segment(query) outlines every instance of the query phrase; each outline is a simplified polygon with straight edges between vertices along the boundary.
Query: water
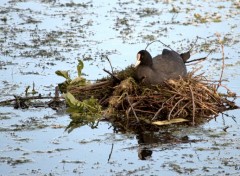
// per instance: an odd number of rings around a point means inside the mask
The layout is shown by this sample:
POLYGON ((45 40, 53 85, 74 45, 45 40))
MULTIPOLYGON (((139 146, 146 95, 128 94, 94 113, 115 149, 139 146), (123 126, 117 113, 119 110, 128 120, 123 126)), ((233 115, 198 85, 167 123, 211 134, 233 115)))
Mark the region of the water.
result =
MULTIPOLYGON (((215 50, 207 60, 197 66, 203 65, 201 72, 205 72, 208 78, 218 80, 220 75, 222 54, 216 33, 221 35, 221 39, 225 38, 224 51, 225 57, 224 84, 239 96, 239 43, 240 35, 239 28, 240 4, 236 1, 153 1, 130 0, 120 1, 64 1, 6 1, 0 1, 0 55, 0 78, 1 100, 11 99, 15 95, 24 95, 25 88, 35 83, 35 89, 43 95, 54 94, 55 85, 65 80, 55 74, 55 70, 69 70, 72 78, 77 77, 76 67, 78 59, 84 59, 84 72, 88 80, 95 80, 107 75, 102 68, 110 70, 110 66, 103 55, 107 55, 115 69, 123 69, 129 65, 135 63, 136 53, 153 40, 160 40, 175 50, 181 52, 187 51, 195 41, 197 36, 201 37, 194 46, 192 59, 206 56, 211 48, 215 50), (202 16, 198 20, 193 14, 202 16), (202 48, 205 43, 209 44, 207 48, 202 48), (201 19, 208 22, 202 24, 201 19)), ((63 111, 57 112, 48 108, 32 108, 25 110, 16 110, 11 107, 0 107, 0 116, 1 122, 0 133, 1 137, 0 150, 0 175, 128 175, 240 175, 239 154, 239 110, 231 110, 199 127, 177 127, 156 133, 136 134, 116 132, 108 122, 101 122, 96 130, 86 126, 76 129, 69 133, 65 132, 65 128, 70 122, 69 116, 63 111), (186 142, 182 139, 187 135, 191 142, 186 142), (146 160, 142 160, 144 155, 146 160)), ((148 48, 153 56, 161 53, 163 46, 159 43, 154 43, 148 48)), ((191 70, 194 65, 190 65, 187 70, 191 70)), ((239 97, 235 103, 240 104, 239 97)))

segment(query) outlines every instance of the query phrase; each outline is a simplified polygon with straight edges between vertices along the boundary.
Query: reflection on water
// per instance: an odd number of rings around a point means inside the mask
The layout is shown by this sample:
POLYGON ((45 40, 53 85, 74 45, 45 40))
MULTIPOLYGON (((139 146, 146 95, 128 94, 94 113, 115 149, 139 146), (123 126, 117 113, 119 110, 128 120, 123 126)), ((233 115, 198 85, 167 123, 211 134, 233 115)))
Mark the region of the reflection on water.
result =
MULTIPOLYGON (((168 144, 168 147, 164 148, 164 147, 160 150, 163 150, 161 151, 168 150, 178 144, 187 143, 200 142, 200 140, 190 140, 188 136, 186 136, 188 135, 179 137, 172 135, 173 131, 151 132, 153 131, 141 132, 140 131, 136 134, 136 138, 139 145, 138 148, 138 155, 139 159, 143 160, 150 159, 153 153, 153 148, 157 147, 155 146, 161 147, 159 146, 164 146, 164 144, 168 144)), ((183 126, 179 127, 177 128, 186 128, 183 126)))
MULTIPOLYGON (((53 1, 20 1, 0 1, 0 91, 1 100, 10 99, 14 95, 23 95, 27 86, 32 86, 33 82, 37 91, 43 95, 54 94, 55 86, 64 80, 54 74, 56 70, 70 70, 71 76, 77 75, 75 67, 79 59, 83 59, 85 64, 84 73, 89 80, 95 80, 106 75, 103 69, 111 70, 110 66, 102 56, 107 55, 111 61, 114 69, 122 69, 135 62, 136 53, 153 40, 160 40, 167 44, 180 53, 187 51, 198 35, 200 38, 193 48, 193 59, 206 56, 210 50, 214 50, 206 62, 200 64, 207 77, 218 81, 222 65, 221 60, 222 55, 215 32, 219 33, 224 41, 225 67, 223 77, 225 85, 239 95, 239 42, 240 38, 239 27, 240 3, 233 1, 189 1, 185 2, 169 1, 131 1, 125 0, 120 2, 116 0, 108 1, 67 1, 63 0, 53 1)), ((70 134, 64 131, 70 120, 67 114, 54 111, 48 108, 30 108, 26 110, 16 110, 11 107, 0 107, 0 134, 1 138, 0 149, 0 175, 144 175, 206 175, 240 175, 239 134, 239 110, 224 112, 228 115, 220 116, 199 127, 172 126, 157 132, 116 132, 109 123, 101 122, 96 130, 85 126, 74 129, 70 134)), ((155 43, 148 49, 153 56, 161 52, 163 48, 159 43, 155 43)), ((195 66, 189 65, 188 70, 195 66)), ((239 98, 236 103, 240 105, 239 98)))

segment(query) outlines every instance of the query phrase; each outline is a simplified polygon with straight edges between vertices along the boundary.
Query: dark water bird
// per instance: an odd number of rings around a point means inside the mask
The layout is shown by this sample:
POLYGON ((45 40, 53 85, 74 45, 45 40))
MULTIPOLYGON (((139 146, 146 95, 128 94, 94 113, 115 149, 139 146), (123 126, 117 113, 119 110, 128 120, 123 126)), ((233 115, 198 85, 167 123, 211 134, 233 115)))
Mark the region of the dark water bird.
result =
POLYGON ((137 57, 137 61, 135 65, 136 69, 136 76, 137 80, 144 83, 145 84, 150 84, 154 85, 163 83, 165 80, 172 79, 178 79, 187 75, 187 70, 184 62, 180 55, 176 52, 171 50, 165 49, 163 49, 162 54, 152 58, 151 54, 146 50, 142 50, 138 52, 137 57))

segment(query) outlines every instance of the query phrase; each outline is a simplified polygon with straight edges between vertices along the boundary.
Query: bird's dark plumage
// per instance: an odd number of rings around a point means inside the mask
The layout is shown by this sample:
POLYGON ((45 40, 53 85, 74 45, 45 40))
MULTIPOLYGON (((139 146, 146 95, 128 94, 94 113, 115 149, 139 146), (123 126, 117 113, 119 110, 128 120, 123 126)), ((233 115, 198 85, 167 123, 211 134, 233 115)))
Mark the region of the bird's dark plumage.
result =
POLYGON ((139 51, 137 55, 136 72, 136 78, 146 84, 160 84, 169 79, 177 79, 181 76, 183 77, 187 75, 187 70, 184 62, 180 55, 177 52, 165 49, 162 52, 162 54, 152 58, 151 54, 148 51, 144 50, 139 51))

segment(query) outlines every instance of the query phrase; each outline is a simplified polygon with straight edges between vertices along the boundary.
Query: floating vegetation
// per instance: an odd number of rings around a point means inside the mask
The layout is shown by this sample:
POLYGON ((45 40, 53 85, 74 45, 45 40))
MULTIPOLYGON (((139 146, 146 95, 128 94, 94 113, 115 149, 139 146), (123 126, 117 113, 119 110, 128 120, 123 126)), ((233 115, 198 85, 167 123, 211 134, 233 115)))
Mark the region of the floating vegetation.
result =
POLYGON ((137 13, 141 18, 144 17, 152 16, 155 15, 159 15, 160 13, 158 9, 156 8, 146 8, 142 9, 138 12, 137 13))
MULTIPOLYGON (((85 3, 79 3, 69 2, 71 3, 66 3, 65 6, 68 7, 80 7, 87 8, 89 6, 93 6, 89 3, 91 2, 85 3)), ((64 6, 63 4, 62 6, 64 6)))
POLYGON ((221 19, 221 15, 217 13, 209 14, 205 16, 203 16, 197 13, 194 14, 195 20, 197 22, 202 23, 206 23, 210 21, 215 22, 219 22, 223 21, 221 19))
POLYGON ((5 162, 13 166, 20 164, 29 163, 30 163, 32 162, 33 161, 24 157, 22 157, 18 159, 14 159, 10 157, 0 157, 0 161, 1 163, 5 162))

